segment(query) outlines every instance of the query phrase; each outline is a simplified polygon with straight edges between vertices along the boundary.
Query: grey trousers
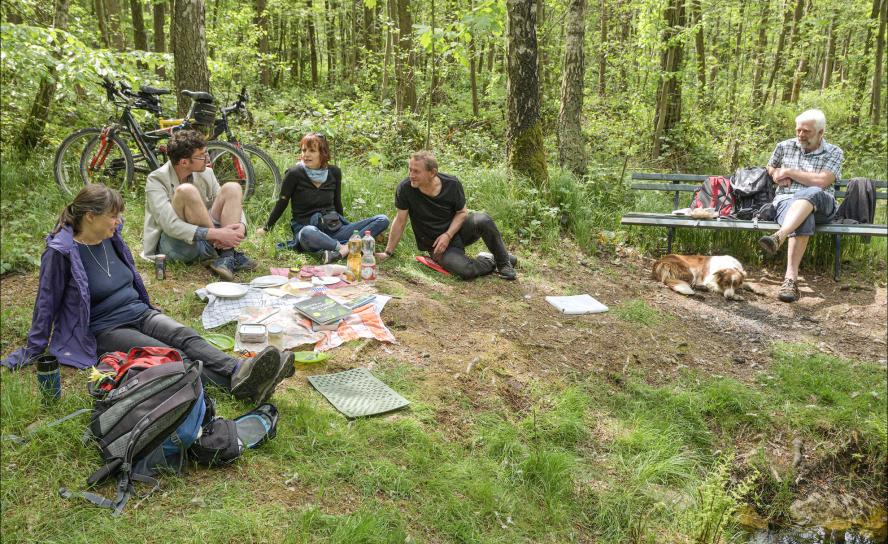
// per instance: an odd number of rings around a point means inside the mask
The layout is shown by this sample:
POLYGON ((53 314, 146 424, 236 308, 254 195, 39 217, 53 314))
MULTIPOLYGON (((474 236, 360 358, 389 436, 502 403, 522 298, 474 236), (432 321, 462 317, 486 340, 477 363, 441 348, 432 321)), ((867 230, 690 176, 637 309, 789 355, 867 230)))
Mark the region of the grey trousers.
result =
POLYGON ((107 352, 116 351, 126 352, 135 347, 170 347, 179 350, 185 359, 203 361, 203 378, 226 390, 231 390, 231 378, 238 366, 237 360, 212 346, 196 332, 157 310, 151 309, 142 314, 136 321, 103 331, 96 336, 97 344, 97 351, 100 355, 107 352))
POLYGON ((509 254, 502 239, 501 235, 493 220, 486 213, 469 213, 458 234, 463 246, 451 245, 437 261, 444 269, 464 280, 469 280, 492 273, 496 267, 487 259, 477 259, 468 257, 465 252, 465 247, 475 243, 479 238, 483 240, 489 251, 493 254, 496 265, 501 266, 509 263, 509 254))

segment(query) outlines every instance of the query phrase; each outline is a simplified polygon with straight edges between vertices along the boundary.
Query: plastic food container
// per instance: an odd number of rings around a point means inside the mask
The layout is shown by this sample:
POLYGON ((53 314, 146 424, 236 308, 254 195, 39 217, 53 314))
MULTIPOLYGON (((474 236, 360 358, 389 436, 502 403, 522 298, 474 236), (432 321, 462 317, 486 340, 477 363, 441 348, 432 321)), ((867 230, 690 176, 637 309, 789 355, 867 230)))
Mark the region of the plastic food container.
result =
POLYGON ((241 324, 238 329, 241 341, 247 343, 261 343, 267 341, 267 327, 262 324, 241 324))

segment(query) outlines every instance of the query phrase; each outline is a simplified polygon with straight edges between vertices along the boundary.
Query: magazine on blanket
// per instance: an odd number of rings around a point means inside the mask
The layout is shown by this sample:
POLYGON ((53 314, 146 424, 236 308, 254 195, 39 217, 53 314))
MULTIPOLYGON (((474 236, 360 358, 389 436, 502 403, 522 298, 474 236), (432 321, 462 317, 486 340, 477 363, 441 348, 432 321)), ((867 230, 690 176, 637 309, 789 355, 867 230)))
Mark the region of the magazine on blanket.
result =
POLYGON ((325 325, 337 322, 351 314, 352 310, 336 301, 326 295, 321 294, 315 296, 309 297, 294 304, 294 309, 318 325, 325 325))

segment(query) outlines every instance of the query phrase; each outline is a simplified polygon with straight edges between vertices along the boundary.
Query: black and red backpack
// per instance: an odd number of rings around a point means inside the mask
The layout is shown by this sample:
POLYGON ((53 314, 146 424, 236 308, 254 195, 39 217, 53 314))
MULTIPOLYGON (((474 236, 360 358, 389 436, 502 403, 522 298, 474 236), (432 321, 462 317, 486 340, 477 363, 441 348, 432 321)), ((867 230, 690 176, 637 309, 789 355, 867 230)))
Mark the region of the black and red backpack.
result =
POLYGON ((690 207, 691 209, 700 208, 707 208, 715 210, 717 217, 723 217, 730 216, 734 211, 736 205, 736 201, 732 189, 731 179, 721 176, 709 176, 695 192, 690 207))

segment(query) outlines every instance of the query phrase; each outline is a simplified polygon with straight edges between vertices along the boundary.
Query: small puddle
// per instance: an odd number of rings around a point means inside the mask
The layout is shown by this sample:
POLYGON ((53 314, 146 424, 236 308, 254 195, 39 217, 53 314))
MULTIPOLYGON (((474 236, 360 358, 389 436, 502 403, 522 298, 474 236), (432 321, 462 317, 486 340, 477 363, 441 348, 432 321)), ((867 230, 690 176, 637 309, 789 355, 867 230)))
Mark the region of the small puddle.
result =
POLYGON ((746 544, 888 544, 888 516, 883 508, 877 506, 866 515, 857 517, 852 520, 838 518, 820 519, 821 526, 803 526, 769 527, 767 520, 760 516, 751 508, 747 506, 738 512, 737 520, 745 529, 748 536, 746 544))
POLYGON ((771 530, 757 530, 750 534, 747 544, 884 544, 888 543, 884 535, 875 535, 867 532, 863 533, 855 529, 828 529, 820 527, 812 528, 791 527, 771 530))

